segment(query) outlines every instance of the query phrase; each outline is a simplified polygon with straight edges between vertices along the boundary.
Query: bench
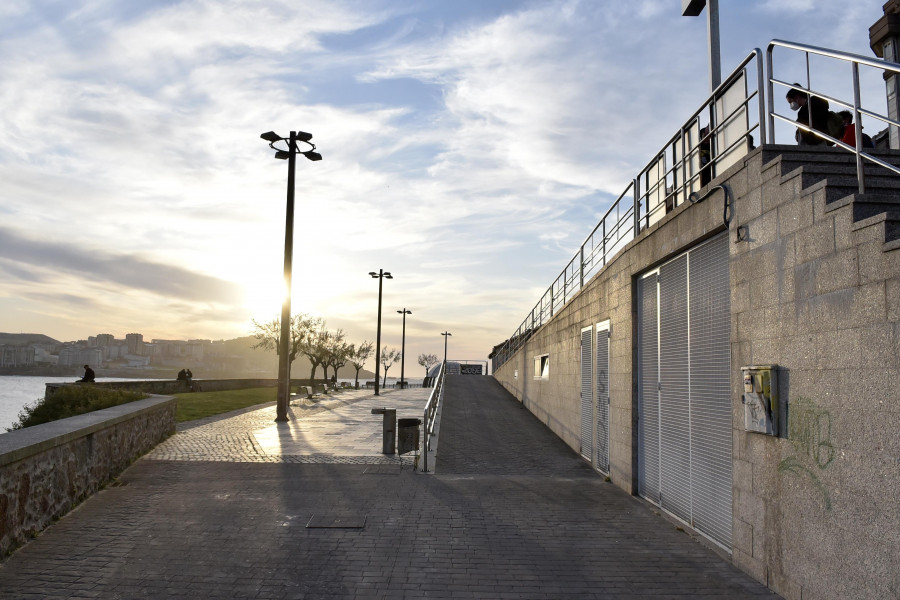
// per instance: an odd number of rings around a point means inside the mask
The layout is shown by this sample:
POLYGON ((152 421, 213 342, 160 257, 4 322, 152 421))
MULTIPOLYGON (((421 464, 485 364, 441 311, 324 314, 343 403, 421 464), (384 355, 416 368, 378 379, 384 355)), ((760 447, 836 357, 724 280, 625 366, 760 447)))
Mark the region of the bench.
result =
POLYGON ((305 395, 308 399, 312 399, 321 395, 319 392, 308 386, 298 386, 298 395, 305 395))
POLYGON ((366 382, 366 388, 369 389, 374 389, 375 385, 375 382, 366 382))

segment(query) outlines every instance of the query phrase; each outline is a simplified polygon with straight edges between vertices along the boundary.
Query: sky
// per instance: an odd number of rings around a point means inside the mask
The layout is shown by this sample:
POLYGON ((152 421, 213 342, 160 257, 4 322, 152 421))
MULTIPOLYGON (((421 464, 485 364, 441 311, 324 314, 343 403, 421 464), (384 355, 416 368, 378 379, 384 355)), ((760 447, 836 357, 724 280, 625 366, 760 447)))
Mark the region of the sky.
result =
MULTIPOLYGON (((406 319, 406 355, 443 354, 444 331, 450 331, 448 359, 485 360, 492 346, 510 337, 619 193, 708 95, 706 17, 682 17, 679 0, 322 0, 3 0, 0 11, 0 332, 45 334, 62 341, 139 332, 149 339, 228 339, 252 333, 251 319, 272 320, 281 314, 287 163, 275 158, 260 133, 311 132, 322 162, 297 161, 292 310, 324 318, 330 329, 343 329, 350 342, 375 341, 379 283, 367 273, 384 269, 395 277, 383 282, 382 346, 401 346, 401 308, 413 311, 406 319)), ((882 16, 883 0, 720 0, 722 72, 729 73, 751 50, 777 38, 874 56, 868 46, 868 27, 882 16)))

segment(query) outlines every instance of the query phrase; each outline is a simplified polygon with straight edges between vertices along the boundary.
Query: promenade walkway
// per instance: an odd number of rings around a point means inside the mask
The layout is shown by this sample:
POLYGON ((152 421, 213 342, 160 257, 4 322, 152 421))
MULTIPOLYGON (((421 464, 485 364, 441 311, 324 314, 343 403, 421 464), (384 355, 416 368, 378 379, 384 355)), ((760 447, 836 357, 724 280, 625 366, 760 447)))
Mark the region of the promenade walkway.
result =
POLYGON ((274 424, 274 406, 189 425, 127 470, 115 484, 97 494, 0 564, 0 599, 61 598, 256 598, 277 599, 348 598, 752 598, 776 596, 630 496, 605 481, 489 377, 450 377, 441 418, 436 473, 414 472, 410 455, 400 458, 381 455, 381 415, 371 415, 371 407, 396 407, 400 417, 419 417, 429 390, 388 390, 379 398, 367 392, 344 392, 334 397, 292 407, 292 423, 274 424))

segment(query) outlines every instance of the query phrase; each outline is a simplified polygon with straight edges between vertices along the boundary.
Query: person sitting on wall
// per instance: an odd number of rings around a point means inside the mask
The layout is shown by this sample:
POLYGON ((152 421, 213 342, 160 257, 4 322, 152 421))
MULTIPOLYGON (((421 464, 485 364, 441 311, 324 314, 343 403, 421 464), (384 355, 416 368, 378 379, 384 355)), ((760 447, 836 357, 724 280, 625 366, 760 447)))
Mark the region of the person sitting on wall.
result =
POLYGON ((93 369, 88 365, 84 365, 84 374, 82 378, 76 381, 81 382, 95 382, 95 373, 93 369))
POLYGON ((193 391, 193 385, 192 380, 193 376, 191 370, 186 368, 185 373, 185 379, 190 390, 193 391))
POLYGON ((179 381, 183 381, 187 379, 186 371, 183 367, 178 373, 177 376, 177 380, 179 381))
MULTIPOLYGON (((798 112, 797 122, 810 128, 828 134, 828 112, 829 105, 827 100, 814 96, 810 96, 799 83, 794 83, 792 88, 787 92, 786 97, 791 109, 798 112)), ((812 145, 827 145, 827 140, 816 135, 815 133, 798 128, 795 135, 796 142, 801 146, 812 145)))

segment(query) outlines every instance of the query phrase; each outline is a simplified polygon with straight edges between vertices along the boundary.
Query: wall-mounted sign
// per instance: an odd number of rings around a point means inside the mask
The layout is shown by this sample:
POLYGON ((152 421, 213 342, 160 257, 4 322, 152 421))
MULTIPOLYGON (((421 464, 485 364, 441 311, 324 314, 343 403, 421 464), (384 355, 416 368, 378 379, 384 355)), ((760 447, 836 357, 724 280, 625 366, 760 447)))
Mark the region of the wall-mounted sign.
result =
POLYGON ((483 368, 481 364, 461 364, 460 367, 460 373, 463 375, 482 375, 483 368))

